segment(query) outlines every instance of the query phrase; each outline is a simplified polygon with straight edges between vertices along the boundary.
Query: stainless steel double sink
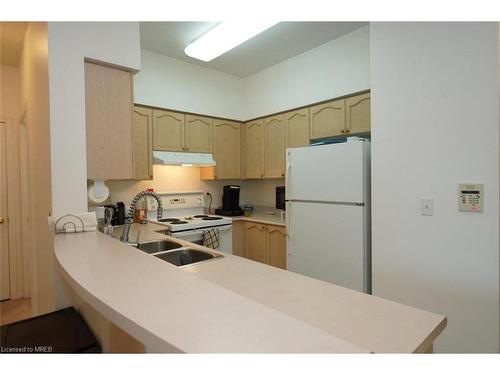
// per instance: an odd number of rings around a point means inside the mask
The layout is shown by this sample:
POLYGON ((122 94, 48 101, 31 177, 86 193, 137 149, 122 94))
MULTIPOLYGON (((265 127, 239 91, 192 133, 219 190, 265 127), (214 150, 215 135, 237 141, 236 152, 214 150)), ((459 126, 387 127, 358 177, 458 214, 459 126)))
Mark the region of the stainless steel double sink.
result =
POLYGON ((214 260, 219 258, 223 258, 223 256, 213 252, 186 247, 174 241, 166 240, 157 240, 155 241, 150 241, 140 242, 137 246, 138 249, 170 263, 178 267, 182 267, 209 261, 214 260))

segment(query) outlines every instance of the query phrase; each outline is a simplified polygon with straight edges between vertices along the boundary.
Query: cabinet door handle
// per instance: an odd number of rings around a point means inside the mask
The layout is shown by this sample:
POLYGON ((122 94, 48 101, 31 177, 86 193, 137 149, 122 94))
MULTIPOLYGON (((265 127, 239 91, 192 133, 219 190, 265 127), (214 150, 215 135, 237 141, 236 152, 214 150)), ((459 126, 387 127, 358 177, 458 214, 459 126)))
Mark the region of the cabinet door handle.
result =
POLYGON ((259 176, 262 178, 265 176, 262 174, 259 176))
POLYGON ((341 133, 345 133, 345 130, 341 130, 341 133))

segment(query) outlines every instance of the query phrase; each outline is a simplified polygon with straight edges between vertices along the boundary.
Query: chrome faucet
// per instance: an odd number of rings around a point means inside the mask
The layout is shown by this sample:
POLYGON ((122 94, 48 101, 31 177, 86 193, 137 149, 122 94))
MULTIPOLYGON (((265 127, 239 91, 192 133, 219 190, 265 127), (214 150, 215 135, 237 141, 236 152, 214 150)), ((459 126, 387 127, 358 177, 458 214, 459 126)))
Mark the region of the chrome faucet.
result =
POLYGON ((161 221, 163 209, 161 198, 155 193, 151 191, 146 190, 139 193, 134 197, 129 208, 128 214, 125 220, 125 225, 121 236, 119 241, 125 242, 129 242, 129 234, 132 223, 133 223, 136 206, 140 199, 144 198, 146 196, 150 196, 156 199, 158 203, 157 214, 157 219, 161 221))

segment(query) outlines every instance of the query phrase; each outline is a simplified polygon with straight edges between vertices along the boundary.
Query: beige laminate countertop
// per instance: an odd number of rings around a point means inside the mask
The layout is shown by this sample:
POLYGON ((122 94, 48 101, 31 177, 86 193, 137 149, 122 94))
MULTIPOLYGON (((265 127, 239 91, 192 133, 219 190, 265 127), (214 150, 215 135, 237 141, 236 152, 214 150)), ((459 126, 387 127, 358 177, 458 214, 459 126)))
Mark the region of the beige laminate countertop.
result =
MULTIPOLYGON (((321 353, 420 352, 426 350, 446 326, 445 317, 392 302, 224 253, 224 258, 183 268, 179 268, 98 232, 72 233, 55 236, 55 254, 61 272, 72 288, 88 303, 114 323, 145 344, 147 351, 158 352, 214 353, 321 353)), ((130 237, 133 241, 139 228, 142 241, 171 238, 155 232, 163 227, 150 223, 146 225, 134 224, 130 237)), ((171 239, 196 248, 204 248, 176 239, 171 239)))

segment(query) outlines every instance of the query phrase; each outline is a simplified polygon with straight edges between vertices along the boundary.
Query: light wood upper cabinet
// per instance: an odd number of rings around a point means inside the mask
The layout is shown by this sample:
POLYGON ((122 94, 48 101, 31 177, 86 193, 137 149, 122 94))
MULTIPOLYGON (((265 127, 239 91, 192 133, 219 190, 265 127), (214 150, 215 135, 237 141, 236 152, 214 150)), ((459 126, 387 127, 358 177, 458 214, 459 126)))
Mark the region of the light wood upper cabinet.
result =
POLYGON ((185 115, 185 151, 191 152, 210 153, 212 152, 212 118, 192 115, 185 115))
POLYGON ((246 178, 264 178, 264 121, 261 119, 245 123, 245 172, 246 178))
POLYGON ((302 109, 296 110, 284 114, 285 122, 286 148, 303 147, 308 146, 310 138, 309 131, 309 108, 302 109))
POLYGON ((345 100, 342 99, 310 107, 310 138, 314 139, 335 136, 345 134, 345 100))
POLYGON ((371 127, 370 124, 371 113, 370 108, 370 93, 365 93, 367 94, 363 94, 351 97, 345 99, 346 103, 346 133, 358 133, 369 132, 371 127))
POLYGON ((242 177, 241 170, 241 124, 233 121, 214 119, 213 125, 214 153, 214 157, 216 161, 215 172, 215 179, 238 179, 242 177))
POLYGON ((153 146, 154 150, 167 151, 184 151, 184 138, 185 116, 184 114, 170 111, 153 109, 153 146))
POLYGON ((133 122, 133 130, 132 134, 133 142, 133 158, 134 174, 133 178, 137 180, 153 179, 152 164, 152 133, 153 113, 152 109, 140 107, 134 107, 133 122))
POLYGON ((266 225, 266 238, 267 260, 267 264, 274 266, 279 268, 286 269, 286 231, 284 227, 271 225, 266 225))
POLYGON ((284 115, 281 114, 264 119, 265 127, 265 148, 264 155, 265 159, 264 168, 264 178, 279 178, 285 176, 285 126, 284 115))
POLYGON ((265 225, 251 222, 246 222, 246 248, 247 256, 249 259, 263 263, 267 263, 266 244, 266 238, 265 225))
POLYGON ((86 62, 85 67, 85 89, 86 123, 87 179, 133 179, 133 166, 132 128, 133 124, 132 115, 133 110, 132 97, 132 76, 130 72, 86 62))

